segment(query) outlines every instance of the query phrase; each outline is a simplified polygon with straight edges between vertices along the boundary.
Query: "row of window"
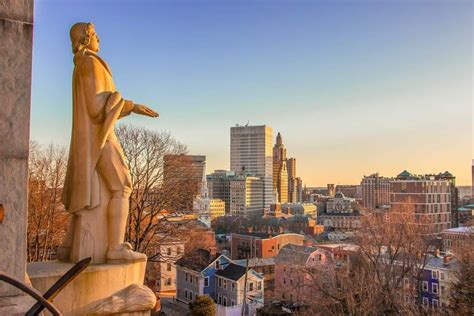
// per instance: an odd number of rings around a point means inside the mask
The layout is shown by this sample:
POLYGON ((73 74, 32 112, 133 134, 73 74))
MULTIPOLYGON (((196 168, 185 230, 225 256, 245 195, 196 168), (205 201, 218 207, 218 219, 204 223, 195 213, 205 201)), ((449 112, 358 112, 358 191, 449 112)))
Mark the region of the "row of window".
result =
MULTIPOLYGON (((434 294, 439 294, 439 285, 436 283, 432 283, 432 288, 431 292, 434 294)), ((429 285, 427 281, 423 281, 422 284, 422 288, 423 292, 429 292, 429 285)))
POLYGON ((187 272, 185 272, 185 282, 187 282, 191 284, 193 284, 193 283, 197 285, 198 284, 198 280, 199 280, 198 276, 193 275, 187 272))
POLYGON ((230 305, 227 305, 228 299, 227 301, 227 297, 222 295, 223 294, 218 294, 218 298, 217 302, 219 305, 228 306, 235 306, 235 301, 233 300, 230 301, 230 305))

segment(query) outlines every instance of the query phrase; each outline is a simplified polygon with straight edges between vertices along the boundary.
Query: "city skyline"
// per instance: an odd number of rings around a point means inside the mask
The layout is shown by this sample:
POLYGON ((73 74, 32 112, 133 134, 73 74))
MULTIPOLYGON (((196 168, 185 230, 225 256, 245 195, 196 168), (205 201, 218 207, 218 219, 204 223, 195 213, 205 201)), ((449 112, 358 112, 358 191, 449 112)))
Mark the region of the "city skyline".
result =
POLYGON ((174 5, 169 1, 143 2, 138 5, 120 2, 111 7, 109 1, 64 3, 38 0, 35 7, 31 138, 41 143, 67 145, 71 129, 70 84, 72 72, 72 55, 67 30, 77 21, 90 21, 95 24, 101 41, 100 55, 108 59, 118 87, 125 97, 154 107, 162 115, 157 121, 128 118, 122 122, 169 132, 187 146, 191 155, 207 155, 209 171, 230 168, 228 129, 236 124, 269 125, 282 134, 287 148, 298 161, 298 172, 307 186, 324 186, 328 183, 343 184, 358 184, 363 176, 377 172, 391 178, 405 169, 417 174, 451 172, 456 176, 458 185, 471 185, 470 164, 472 157, 471 3, 467 1, 391 3, 379 2, 350 2, 332 3, 324 1, 290 3, 286 1, 220 3, 213 1, 182 1, 174 5), (127 23, 120 18, 126 11, 127 23))

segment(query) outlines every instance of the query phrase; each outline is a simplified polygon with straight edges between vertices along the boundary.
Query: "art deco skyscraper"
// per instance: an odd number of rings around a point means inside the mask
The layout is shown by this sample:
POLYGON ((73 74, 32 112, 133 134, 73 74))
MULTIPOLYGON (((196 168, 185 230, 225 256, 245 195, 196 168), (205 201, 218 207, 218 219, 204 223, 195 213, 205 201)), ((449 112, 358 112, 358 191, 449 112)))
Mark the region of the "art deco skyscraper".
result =
POLYGON ((282 142, 282 138, 280 133, 278 133, 275 146, 273 148, 273 190, 278 193, 278 203, 284 203, 288 202, 288 174, 287 167, 286 150, 282 142))
POLYGON ((239 172, 243 171, 259 177, 263 180, 263 192, 264 208, 269 209, 272 202, 273 159, 272 158, 272 145, 273 131, 271 127, 266 125, 256 126, 247 126, 241 126, 231 127, 231 148, 230 167, 232 171, 239 172))

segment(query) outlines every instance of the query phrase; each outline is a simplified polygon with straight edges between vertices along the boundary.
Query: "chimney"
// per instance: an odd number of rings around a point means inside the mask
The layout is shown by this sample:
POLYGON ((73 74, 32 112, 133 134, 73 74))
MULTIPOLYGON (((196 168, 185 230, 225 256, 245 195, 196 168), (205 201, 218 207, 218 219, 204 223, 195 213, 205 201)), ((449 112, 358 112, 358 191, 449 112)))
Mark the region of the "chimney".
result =
POLYGON ((435 251, 435 257, 440 257, 440 250, 438 247, 435 251))
POLYGON ((209 249, 210 257, 213 258, 216 256, 217 252, 217 247, 213 246, 209 247, 209 249))

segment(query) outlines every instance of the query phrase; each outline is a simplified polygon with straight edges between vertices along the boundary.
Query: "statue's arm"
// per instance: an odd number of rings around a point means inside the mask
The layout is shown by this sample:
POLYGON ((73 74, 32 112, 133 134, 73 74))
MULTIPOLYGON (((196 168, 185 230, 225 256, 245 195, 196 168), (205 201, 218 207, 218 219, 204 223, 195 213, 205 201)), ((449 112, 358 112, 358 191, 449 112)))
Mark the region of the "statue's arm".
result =
POLYGON ((133 101, 124 99, 125 104, 124 105, 122 109, 121 113, 119 117, 120 118, 127 116, 133 111, 135 105, 134 105, 133 101))

